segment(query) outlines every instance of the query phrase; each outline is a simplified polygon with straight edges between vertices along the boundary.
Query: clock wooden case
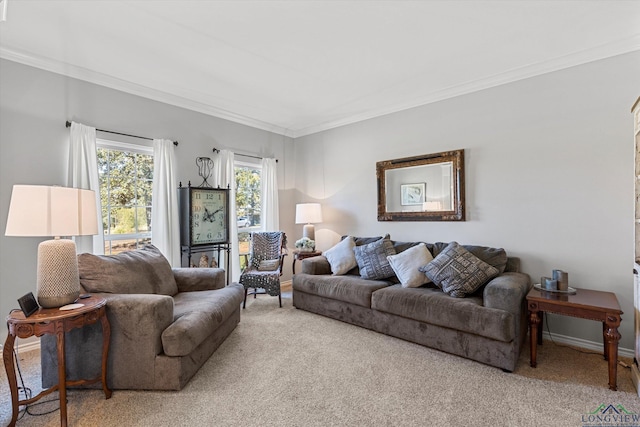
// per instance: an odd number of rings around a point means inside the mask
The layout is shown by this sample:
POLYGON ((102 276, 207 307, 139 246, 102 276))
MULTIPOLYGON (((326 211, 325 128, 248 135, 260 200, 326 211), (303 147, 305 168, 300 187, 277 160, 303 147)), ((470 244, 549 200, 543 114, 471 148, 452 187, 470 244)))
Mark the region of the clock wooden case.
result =
POLYGON ((229 190, 220 188, 192 187, 179 187, 181 246, 195 247, 225 243, 229 243, 229 190))

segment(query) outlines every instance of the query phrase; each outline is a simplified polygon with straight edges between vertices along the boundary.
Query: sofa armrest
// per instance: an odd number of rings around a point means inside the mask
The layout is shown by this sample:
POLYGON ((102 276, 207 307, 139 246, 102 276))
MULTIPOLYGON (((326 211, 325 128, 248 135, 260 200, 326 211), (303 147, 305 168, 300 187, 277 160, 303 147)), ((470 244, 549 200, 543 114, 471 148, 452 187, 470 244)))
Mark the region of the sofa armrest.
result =
POLYGON ((507 272, 493 279, 485 286, 483 294, 484 306, 490 308, 494 308, 504 310, 517 315, 521 312, 524 299, 531 286, 531 282, 529 276, 523 273, 507 272))
POLYGON ((179 292, 185 292, 209 290, 220 289, 225 287, 225 271, 221 268, 172 268, 173 272, 179 292))
POLYGON ((332 274, 331 267, 326 257, 322 255, 313 257, 302 259, 302 269, 301 273, 315 275, 332 274))
POLYGON ((113 355, 117 354, 125 360, 129 356, 131 361, 136 360, 135 354, 151 354, 156 355, 162 353, 161 333, 174 321, 173 310, 173 300, 171 296, 155 294, 94 294, 107 299, 107 315, 110 323, 112 334, 112 347, 119 347, 123 346, 134 353, 123 356, 122 347, 118 352, 114 351, 113 355))

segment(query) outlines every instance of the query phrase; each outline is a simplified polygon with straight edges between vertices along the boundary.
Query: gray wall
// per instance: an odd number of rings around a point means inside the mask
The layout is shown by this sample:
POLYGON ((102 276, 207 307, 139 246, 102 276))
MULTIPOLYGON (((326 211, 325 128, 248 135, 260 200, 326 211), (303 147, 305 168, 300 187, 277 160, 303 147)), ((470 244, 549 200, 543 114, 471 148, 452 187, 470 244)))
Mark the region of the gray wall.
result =
MULTIPOLYGON (((634 177, 633 121, 630 109, 640 92, 640 51, 540 76, 296 139, 295 144, 296 185, 299 200, 321 202, 325 222, 315 225, 319 250, 328 249, 342 234, 379 235, 389 233, 394 240, 452 241, 505 248, 509 255, 521 257, 523 270, 535 280, 557 268, 569 271, 570 286, 615 291, 624 312, 621 330, 621 347, 633 349, 634 177), (378 222, 375 167, 377 161, 451 150, 465 148, 467 222, 378 222)), ((601 341, 601 325, 591 321, 551 316, 551 332, 596 342, 601 341)))
MULTIPOLYGON (((16 299, 30 291, 36 292, 36 264, 38 243, 45 239, 4 236, 12 186, 16 184, 33 184, 66 185, 69 129, 64 126, 66 120, 73 120, 99 128, 138 135, 176 140, 180 143, 176 151, 178 175, 185 185, 190 179, 195 186, 201 182, 195 162, 197 156, 213 157, 212 148, 227 148, 237 152, 278 158, 281 224, 289 236, 295 232, 287 229, 286 225, 293 227, 292 192, 293 169, 287 166, 293 157, 292 140, 282 136, 136 96, 5 60, 0 60, 0 312, 3 317, 18 306, 16 299)), ((0 328, 0 339, 3 344, 6 335, 6 328, 0 328)), ((290 278, 290 266, 288 262, 285 279, 290 278)), ((98 137, 114 138, 108 134, 98 133, 98 137)), ((141 142, 134 139, 128 142, 141 142)))
MULTIPOLYGON (((36 245, 43 239, 3 237, 12 184, 65 184, 67 166, 68 132, 63 123, 70 119, 101 128, 181 141, 177 152, 180 178, 200 183, 195 164, 196 156, 210 156, 212 146, 278 158, 281 226, 288 233, 290 246, 302 234, 302 226, 294 224, 294 203, 316 201, 323 203, 324 223, 315 225, 319 249, 325 250, 342 234, 377 235, 388 233, 396 240, 448 241, 504 247, 510 255, 521 257, 523 270, 535 279, 558 267, 569 272, 570 286, 614 291, 624 309, 621 347, 633 349, 632 271, 634 258, 634 153, 630 107, 640 93, 640 52, 580 66, 296 139, 295 143, 288 138, 0 59, 0 263, 0 314, 17 307, 16 298, 35 289, 36 245), (376 221, 376 161, 450 150, 465 148, 467 222, 411 223, 376 221)), ((596 342, 601 339, 601 326, 591 321, 551 316, 551 332, 596 342)), ((290 259, 284 279, 290 278, 290 259)))

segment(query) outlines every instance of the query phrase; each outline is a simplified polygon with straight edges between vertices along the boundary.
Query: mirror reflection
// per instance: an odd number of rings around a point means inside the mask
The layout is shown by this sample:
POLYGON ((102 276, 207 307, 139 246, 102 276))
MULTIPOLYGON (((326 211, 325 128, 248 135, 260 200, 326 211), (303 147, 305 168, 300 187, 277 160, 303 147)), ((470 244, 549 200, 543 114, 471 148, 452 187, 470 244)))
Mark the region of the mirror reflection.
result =
POLYGON ((407 220, 424 221, 457 221, 464 220, 464 149, 449 152, 437 153, 407 158, 377 162, 378 194, 378 220, 385 221, 403 221, 407 220))
POLYGON ((386 186, 386 211, 391 212, 413 212, 436 211, 453 211, 453 200, 452 196, 453 190, 453 162, 444 162, 444 163, 387 170, 385 174, 386 186))

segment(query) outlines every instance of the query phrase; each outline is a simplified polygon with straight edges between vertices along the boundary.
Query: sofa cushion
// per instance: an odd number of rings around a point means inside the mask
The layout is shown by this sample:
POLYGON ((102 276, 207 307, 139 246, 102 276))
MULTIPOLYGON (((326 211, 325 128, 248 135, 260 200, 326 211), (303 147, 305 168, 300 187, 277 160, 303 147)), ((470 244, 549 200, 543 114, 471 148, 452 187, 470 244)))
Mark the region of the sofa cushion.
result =
MULTIPOLYGON (((507 265, 508 259, 506 252, 503 248, 495 248, 483 246, 463 245, 464 248, 483 261, 492 266, 498 269, 501 275, 505 270, 507 265)), ((450 243, 436 242, 430 248, 433 255, 435 257, 447 247, 450 243)))
POLYGON ((143 248, 114 255, 96 255, 85 253, 78 255, 78 265, 80 282, 86 291, 91 292, 134 294, 150 294, 175 295, 178 291, 171 266, 167 260, 155 246, 149 244, 143 248))
POLYGON ((372 309, 423 322, 474 334, 501 341, 510 342, 515 338, 515 320, 513 314, 504 310, 483 307, 481 296, 475 295, 462 299, 451 297, 432 285, 416 288, 403 288, 399 284, 375 291, 372 296, 372 309))
POLYGON ((244 288, 237 283, 221 289, 205 291, 183 292, 174 295, 174 322, 163 331, 161 337, 164 353, 169 356, 187 356, 208 337, 227 319, 239 308, 244 296, 244 288))
POLYGON ((398 254, 386 257, 392 268, 403 287, 417 287, 430 282, 429 278, 418 269, 429 262, 434 259, 424 243, 419 244, 411 247, 398 254))
POLYGON ((342 240, 331 248, 324 252, 324 256, 328 261, 331 267, 332 274, 337 275, 341 275, 345 274, 350 270, 354 268, 357 264, 353 249, 355 246, 355 239, 351 236, 347 236, 342 240))
POLYGON ((361 278, 375 280, 388 278, 394 275, 393 269, 387 259, 388 256, 396 254, 392 242, 386 237, 377 241, 364 245, 355 247, 354 251, 361 278))
POLYGON ((462 298, 474 292, 493 278, 499 274, 498 269, 484 262, 455 242, 451 242, 445 249, 428 264, 419 269, 445 292, 453 297, 462 298))
POLYGON ((298 291, 345 302, 369 308, 371 307, 371 296, 374 291, 391 285, 386 281, 365 280, 359 277, 350 275, 339 276, 298 274, 293 277, 293 289, 294 293, 298 291))

